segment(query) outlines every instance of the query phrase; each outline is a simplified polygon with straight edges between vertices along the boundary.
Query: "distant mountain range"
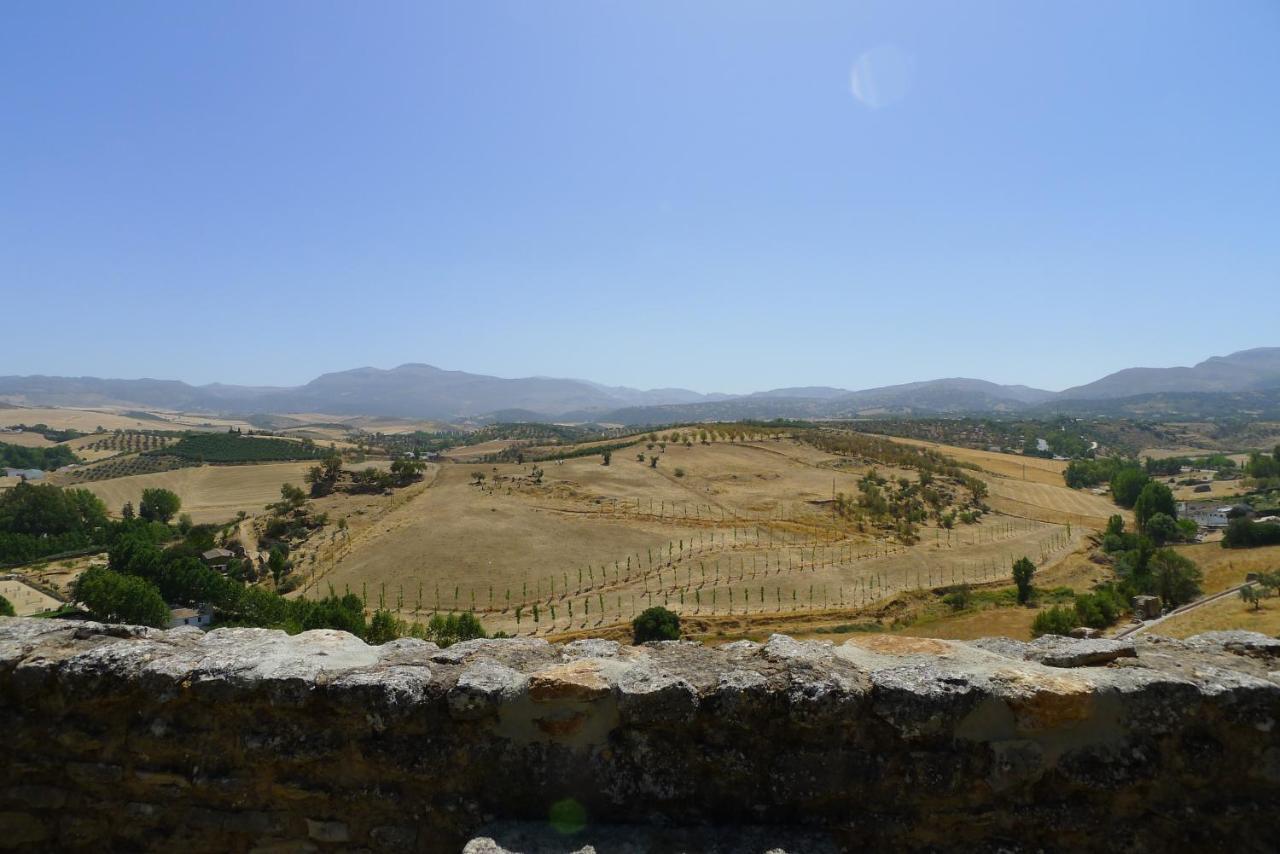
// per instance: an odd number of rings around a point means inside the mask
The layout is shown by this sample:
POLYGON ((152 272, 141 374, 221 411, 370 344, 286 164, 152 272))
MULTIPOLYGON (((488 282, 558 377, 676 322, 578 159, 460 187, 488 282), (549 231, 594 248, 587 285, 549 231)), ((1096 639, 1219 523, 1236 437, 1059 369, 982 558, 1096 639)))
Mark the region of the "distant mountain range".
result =
POLYGON ((1209 359, 1192 367, 1124 369, 1088 384, 1058 392, 965 378, 943 379, 855 391, 825 386, 790 387, 742 395, 704 394, 677 387, 647 390, 607 386, 585 380, 538 377, 511 379, 440 369, 426 364, 407 364, 388 370, 367 367, 321 375, 305 385, 294 387, 257 387, 216 384, 193 386, 176 380, 75 378, 42 376, 0 376, 0 402, 30 406, 126 407, 240 414, 308 412, 447 420, 548 420, 643 424, 704 420, 795 418, 845 418, 884 415, 1060 413, 1152 417, 1219 417, 1237 412, 1259 417, 1280 407, 1280 348, 1260 348, 1209 359))

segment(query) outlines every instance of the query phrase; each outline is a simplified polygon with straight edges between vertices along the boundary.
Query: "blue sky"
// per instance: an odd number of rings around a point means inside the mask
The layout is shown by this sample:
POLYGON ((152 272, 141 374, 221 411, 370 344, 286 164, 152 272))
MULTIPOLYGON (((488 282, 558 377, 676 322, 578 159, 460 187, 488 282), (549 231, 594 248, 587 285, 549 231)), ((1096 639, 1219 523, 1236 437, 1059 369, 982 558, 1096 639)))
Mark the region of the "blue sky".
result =
POLYGON ((506 376, 575 376, 611 383, 739 392, 800 383, 863 387, 959 374, 1060 389, 1126 366, 1185 364, 1247 347, 1279 345, 1274 317, 1280 267, 1280 3, 697 2, 9 3, 0 14, 0 371, 292 385, 329 370, 417 362, 506 376))

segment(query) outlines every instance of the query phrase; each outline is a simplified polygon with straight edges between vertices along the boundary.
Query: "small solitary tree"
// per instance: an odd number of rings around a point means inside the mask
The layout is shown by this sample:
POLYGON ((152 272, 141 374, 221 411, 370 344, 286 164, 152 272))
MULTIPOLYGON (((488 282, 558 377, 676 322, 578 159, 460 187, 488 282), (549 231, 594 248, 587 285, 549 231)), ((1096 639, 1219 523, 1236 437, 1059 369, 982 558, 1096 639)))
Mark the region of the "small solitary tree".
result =
POLYGON ((1035 572, 1035 566, 1029 558, 1023 557, 1013 563, 1012 573, 1014 582, 1017 588, 1017 599, 1020 604, 1025 604, 1029 601, 1032 590, 1032 582, 1035 572))
POLYGON ((161 488, 148 488, 143 490, 138 512, 143 519, 167 523, 177 514, 181 506, 181 502, 178 496, 172 491, 161 488))
POLYGON ((1246 584, 1239 589, 1239 595, 1241 600, 1248 604, 1252 604, 1254 610, 1260 610, 1260 599, 1258 591, 1252 584, 1246 584))
POLYGON ((602 465, 606 466, 610 465, 612 455, 610 450, 605 450, 602 455, 602 465))
POLYGON ((678 640, 680 636, 680 623, 679 616, 673 612, 661 606, 653 606, 645 610, 632 621, 633 629, 634 643, 638 645, 649 641, 664 640, 678 640))

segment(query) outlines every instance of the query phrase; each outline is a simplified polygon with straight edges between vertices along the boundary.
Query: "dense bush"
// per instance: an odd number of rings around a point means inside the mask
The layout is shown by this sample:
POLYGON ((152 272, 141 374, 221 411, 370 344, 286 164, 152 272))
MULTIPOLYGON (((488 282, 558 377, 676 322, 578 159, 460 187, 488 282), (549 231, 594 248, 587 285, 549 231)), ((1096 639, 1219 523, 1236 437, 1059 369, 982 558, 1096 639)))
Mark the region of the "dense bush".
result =
POLYGON ((27 447, 0 442, 0 466, 24 469, 54 470, 63 466, 75 463, 77 459, 70 449, 62 445, 57 445, 50 447, 27 447))
POLYGON ((1075 598, 1075 609, 1078 625, 1099 629, 1110 627, 1127 608, 1125 597, 1111 585, 1103 585, 1092 593, 1078 594, 1075 598))
POLYGON ((1054 606, 1038 613, 1032 622, 1032 635, 1038 637, 1046 634, 1067 635, 1077 624, 1076 610, 1063 606, 1054 606))
POLYGON ((649 641, 666 640, 677 640, 680 636, 680 620, 677 614, 661 606, 654 606, 645 610, 632 621, 634 644, 641 644, 649 641))
POLYGON ((12 604, 2 595, 0 595, 0 616, 15 616, 15 610, 12 604))

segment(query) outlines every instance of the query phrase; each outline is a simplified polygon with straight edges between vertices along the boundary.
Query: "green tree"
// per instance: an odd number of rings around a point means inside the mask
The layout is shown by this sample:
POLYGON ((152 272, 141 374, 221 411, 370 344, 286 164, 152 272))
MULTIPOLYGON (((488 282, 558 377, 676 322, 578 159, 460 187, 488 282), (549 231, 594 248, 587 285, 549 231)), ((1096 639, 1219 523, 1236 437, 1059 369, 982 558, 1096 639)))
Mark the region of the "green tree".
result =
POLYGON ((0 596, 0 616, 15 616, 15 609, 8 599, 1 595, 0 596))
POLYGON ((1017 588, 1017 601, 1021 604, 1025 604, 1030 600, 1032 589, 1032 581, 1036 570, 1032 561, 1025 556, 1014 562, 1012 569, 1013 579, 1017 588))
POLYGON ((1259 610, 1261 604, 1258 591, 1252 584, 1246 584, 1239 589, 1239 596, 1242 601, 1253 605, 1254 610, 1259 610))
POLYGON ((1167 606, 1176 607, 1196 599, 1201 593, 1202 573, 1194 562, 1170 548, 1162 548, 1153 553, 1149 562, 1149 574, 1153 593, 1160 596, 1167 606))
POLYGON ((288 570, 286 555, 282 549, 277 546, 271 549, 268 558, 267 565, 276 587, 278 588, 288 570))
POLYGON ((1123 468, 1113 476, 1110 483, 1112 495, 1115 503, 1123 507, 1129 508, 1133 507, 1145 486, 1149 482, 1149 478, 1143 470, 1135 466, 1123 468))
POLYGON ((103 567, 93 567, 82 574, 75 584, 75 598, 95 616, 105 622, 143 625, 159 628, 168 627, 170 611, 156 587, 144 578, 120 574, 103 567))
POLYGON ((632 621, 634 643, 638 645, 649 641, 662 640, 678 640, 680 636, 680 620, 677 614, 661 606, 654 606, 645 610, 632 621))
POLYGON ((302 506, 307 501, 307 493, 299 487, 289 483, 283 483, 280 488, 281 501, 280 502, 280 509, 287 510, 295 509, 302 506))
POLYGON ((181 506, 181 500, 175 493, 169 490, 157 487, 144 489, 139 506, 139 515, 144 519, 167 524, 178 512, 181 506))
POLYGON ((1146 519, 1143 529, 1145 534, 1158 546, 1181 538, 1181 530, 1177 521, 1163 512, 1158 512, 1146 519))
POLYGON ((1133 506, 1136 524, 1139 530, 1145 532, 1147 523, 1152 517, 1158 514, 1166 515, 1171 521, 1177 518, 1176 504, 1172 492, 1166 484, 1154 481, 1150 481, 1144 485, 1133 506))
POLYGON ((606 449, 602 454, 602 465, 606 466, 610 465, 611 460, 612 452, 606 449))

